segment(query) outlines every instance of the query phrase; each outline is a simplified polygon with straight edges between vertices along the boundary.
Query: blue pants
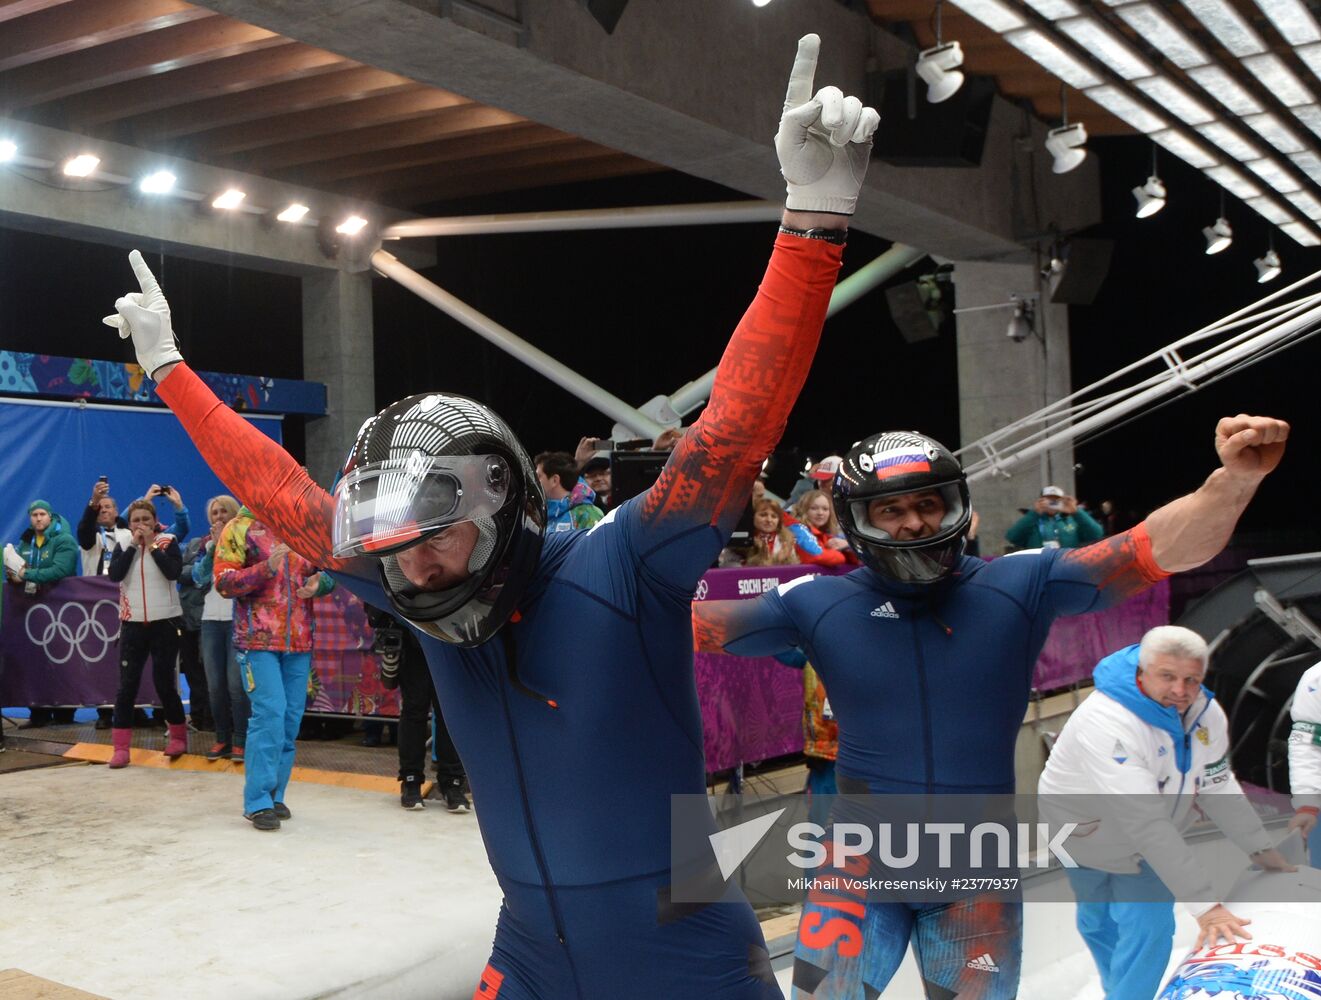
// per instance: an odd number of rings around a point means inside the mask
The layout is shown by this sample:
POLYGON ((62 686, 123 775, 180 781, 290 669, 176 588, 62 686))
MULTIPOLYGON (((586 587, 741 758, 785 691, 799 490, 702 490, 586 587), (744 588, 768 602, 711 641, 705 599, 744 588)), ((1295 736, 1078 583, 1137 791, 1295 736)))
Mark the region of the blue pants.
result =
POLYGON ((808 821, 824 827, 828 826, 833 797, 838 793, 834 761, 821 758, 808 758, 808 771, 805 791, 808 798, 808 821))
POLYGON ((1158 990, 1170 957, 1175 926, 1172 894, 1144 861, 1138 874, 1115 874, 1084 868, 1065 869, 1077 899, 1077 926, 1098 966, 1106 1000, 1151 1000, 1158 990))
POLYGON ((1318 823, 1313 829, 1308 839, 1310 862, 1311 866, 1321 868, 1321 823, 1318 823))
POLYGON ((274 802, 283 802, 295 755, 295 741, 306 704, 311 653, 282 653, 252 650, 238 650, 236 654, 251 705, 245 748, 244 813, 272 808, 274 802))
POLYGON ((232 622, 216 620, 202 620, 200 638, 202 658, 206 676, 211 707, 218 743, 235 746, 244 746, 249 712, 249 703, 233 645, 232 622))

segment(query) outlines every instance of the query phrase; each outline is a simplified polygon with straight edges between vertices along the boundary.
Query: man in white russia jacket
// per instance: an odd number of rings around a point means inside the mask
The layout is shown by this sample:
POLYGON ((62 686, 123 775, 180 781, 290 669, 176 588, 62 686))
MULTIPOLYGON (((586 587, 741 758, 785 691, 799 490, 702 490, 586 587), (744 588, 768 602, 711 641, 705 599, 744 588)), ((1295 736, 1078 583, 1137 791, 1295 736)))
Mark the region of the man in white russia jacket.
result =
POLYGON ((1321 663, 1316 663, 1304 673, 1295 691, 1291 707, 1292 727, 1288 743, 1289 779, 1295 813, 1290 829, 1299 829, 1304 838, 1309 838, 1310 858, 1313 867, 1321 867, 1321 832, 1317 823, 1318 813, 1321 809, 1321 663))
POLYGON ((1077 924, 1098 966, 1107 1000, 1152 1000, 1170 957, 1174 928, 1173 903, 1176 896, 1185 902, 1200 926, 1197 946, 1249 936, 1240 920, 1215 898, 1211 875, 1183 839, 1182 830, 1194 821, 1194 804, 1259 865, 1272 870, 1294 870, 1279 853, 1228 766, 1228 726, 1225 714, 1202 683, 1208 659, 1208 646, 1198 634, 1174 625, 1150 630, 1141 641, 1101 660, 1094 672, 1096 691, 1073 713, 1058 738, 1039 783, 1042 815, 1054 823, 1073 822, 1079 825, 1065 846, 1079 867, 1067 870, 1077 901, 1077 924))

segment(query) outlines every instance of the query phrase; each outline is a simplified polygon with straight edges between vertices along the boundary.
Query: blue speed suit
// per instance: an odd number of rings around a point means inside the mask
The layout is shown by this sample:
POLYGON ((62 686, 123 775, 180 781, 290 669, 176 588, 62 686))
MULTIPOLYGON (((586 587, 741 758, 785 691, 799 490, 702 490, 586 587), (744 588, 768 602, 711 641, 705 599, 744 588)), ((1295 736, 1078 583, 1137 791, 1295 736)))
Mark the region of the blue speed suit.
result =
MULTIPOLYGON (((486 643, 464 649, 421 636, 447 723, 468 774, 482 837, 505 897, 489 964, 475 996, 485 1000, 766 1000, 780 997, 755 915, 746 901, 696 907, 670 905, 670 796, 705 793, 702 723, 692 667, 691 595, 741 513, 763 460, 779 439, 816 347, 841 257, 840 246, 781 234, 759 293, 729 343, 704 414, 682 439, 656 485, 614 511, 589 531, 549 535, 517 617, 486 643), (572 654, 585 635, 609 654, 587 659, 572 654)), ((330 555, 331 499, 264 435, 252 434, 181 364, 159 387, 216 473, 296 550, 322 565, 369 604, 388 607, 373 561, 338 564, 330 555)))
MULTIPOLYGON (((865 567, 844 576, 803 576, 754 601, 697 602, 693 605, 699 647, 748 656, 773 655, 791 646, 802 649, 826 685, 839 727, 837 778, 840 792, 889 794, 1010 793, 1014 788, 1014 746, 1028 703, 1034 665, 1056 617, 1098 610, 1165 576, 1151 557, 1145 527, 1078 549, 1023 553, 989 562, 965 557, 950 578, 925 586, 895 582, 865 567)), ((1017 993, 1021 952, 1021 902, 973 896, 946 905, 870 901, 852 927, 813 893, 804 907, 795 959, 795 995, 834 1000, 870 1000, 880 994, 895 973, 911 940, 929 998, 1011 1000, 1017 993), (863 942, 860 950, 840 946, 848 933, 863 942)))

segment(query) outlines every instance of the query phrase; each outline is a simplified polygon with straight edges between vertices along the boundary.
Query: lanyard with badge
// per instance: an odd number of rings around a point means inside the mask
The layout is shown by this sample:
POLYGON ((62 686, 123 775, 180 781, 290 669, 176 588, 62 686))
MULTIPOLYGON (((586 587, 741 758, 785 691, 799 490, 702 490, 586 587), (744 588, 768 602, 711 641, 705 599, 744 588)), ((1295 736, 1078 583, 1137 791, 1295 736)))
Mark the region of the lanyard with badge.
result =
POLYGON ((100 535, 102 547, 102 551, 100 563, 98 570, 98 575, 108 575, 112 554, 111 539, 103 525, 98 525, 98 530, 100 535))

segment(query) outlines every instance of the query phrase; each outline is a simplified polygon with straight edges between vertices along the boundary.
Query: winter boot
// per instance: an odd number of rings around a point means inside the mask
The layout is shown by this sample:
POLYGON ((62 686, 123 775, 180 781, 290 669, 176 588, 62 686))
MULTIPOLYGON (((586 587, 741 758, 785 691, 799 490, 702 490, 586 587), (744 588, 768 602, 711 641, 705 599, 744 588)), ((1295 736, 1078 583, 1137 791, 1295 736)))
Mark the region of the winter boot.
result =
POLYGON ((113 752, 107 766, 113 769, 127 767, 130 763, 130 750, 132 739, 132 728, 112 728, 112 738, 113 752))
POLYGON ((188 749, 187 737, 188 733, 186 724, 167 724, 168 738, 164 754, 172 760, 186 753, 188 749))

